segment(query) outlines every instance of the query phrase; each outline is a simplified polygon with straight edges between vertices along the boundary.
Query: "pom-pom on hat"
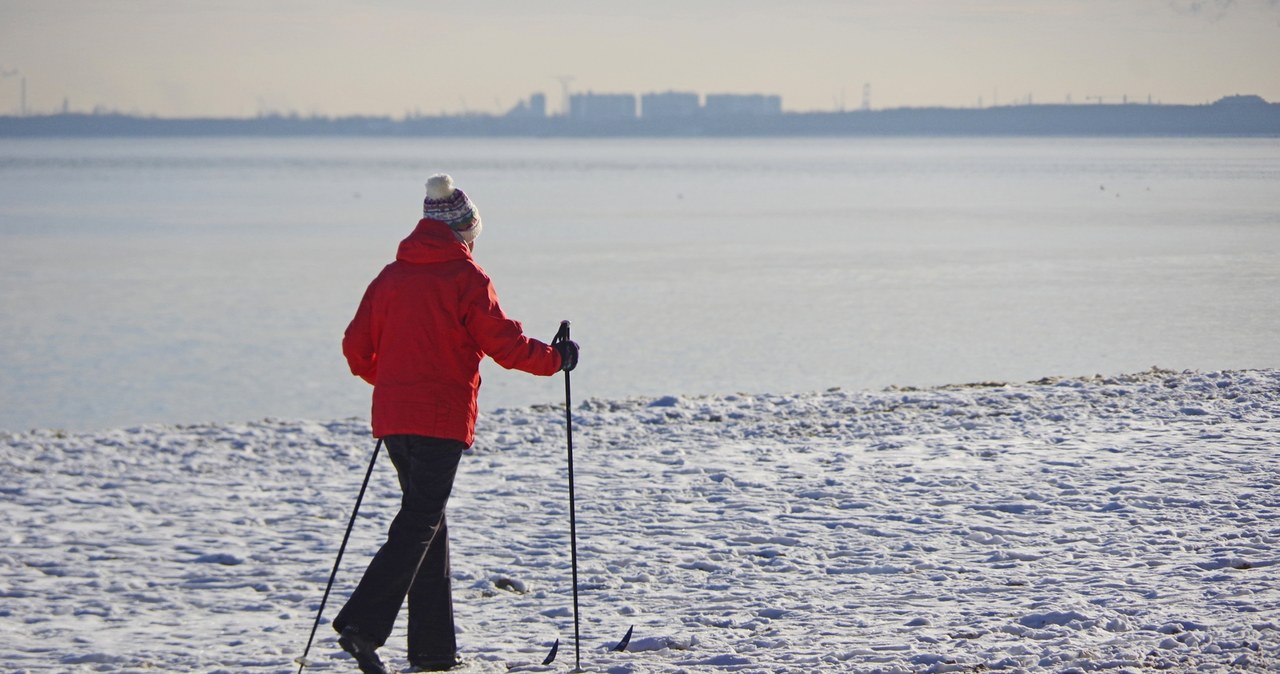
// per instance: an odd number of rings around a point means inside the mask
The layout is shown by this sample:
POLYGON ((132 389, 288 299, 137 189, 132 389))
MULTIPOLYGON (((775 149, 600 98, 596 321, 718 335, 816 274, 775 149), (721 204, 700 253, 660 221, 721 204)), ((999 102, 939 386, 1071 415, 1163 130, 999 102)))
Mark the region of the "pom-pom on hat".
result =
POLYGON ((479 235, 482 228, 481 218, 477 209, 464 192, 454 186, 451 176, 442 173, 431 176, 426 183, 426 196, 423 203, 423 217, 443 222, 451 228, 460 241, 471 245, 479 235))

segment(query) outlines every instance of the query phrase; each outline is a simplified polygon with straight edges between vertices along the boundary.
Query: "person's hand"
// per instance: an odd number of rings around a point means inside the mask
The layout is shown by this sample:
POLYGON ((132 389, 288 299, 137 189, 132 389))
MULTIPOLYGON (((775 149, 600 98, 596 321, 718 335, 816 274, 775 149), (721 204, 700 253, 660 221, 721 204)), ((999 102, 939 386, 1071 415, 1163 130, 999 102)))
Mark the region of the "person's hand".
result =
POLYGON ((572 371, 577 365, 579 354, 579 347, 576 342, 569 340, 561 340, 553 343, 551 346, 559 352, 562 362, 561 369, 566 372, 572 371))

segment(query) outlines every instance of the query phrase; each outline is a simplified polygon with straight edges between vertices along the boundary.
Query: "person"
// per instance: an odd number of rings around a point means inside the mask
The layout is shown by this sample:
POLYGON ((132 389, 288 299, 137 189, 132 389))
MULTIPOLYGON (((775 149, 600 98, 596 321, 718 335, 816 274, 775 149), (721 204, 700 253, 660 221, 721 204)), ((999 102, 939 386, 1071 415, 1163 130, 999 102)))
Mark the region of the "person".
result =
POLYGON ((473 259, 473 249, 483 224, 474 204, 446 173, 429 178, 422 218, 411 234, 400 243, 396 257, 369 285, 341 343, 352 373, 372 384, 372 432, 383 441, 395 467, 402 492, 402 502, 384 541, 351 596, 332 623, 342 648, 353 656, 364 674, 382 674, 387 671, 376 652, 388 639, 401 606, 408 600, 408 655, 412 671, 441 671, 458 665, 451 592, 446 506, 461 455, 474 442, 480 363, 485 354, 504 367, 546 377, 576 367, 579 346, 569 340, 550 345, 524 335, 522 325, 503 313, 491 279, 473 259))

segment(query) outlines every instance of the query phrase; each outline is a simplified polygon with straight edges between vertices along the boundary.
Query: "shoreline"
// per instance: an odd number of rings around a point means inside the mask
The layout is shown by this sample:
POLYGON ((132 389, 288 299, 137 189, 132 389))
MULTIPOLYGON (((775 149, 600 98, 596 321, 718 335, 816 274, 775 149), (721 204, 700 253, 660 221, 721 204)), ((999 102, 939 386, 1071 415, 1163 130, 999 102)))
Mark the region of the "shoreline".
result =
MULTIPOLYGON (((890 385, 878 388, 854 389, 837 386, 821 390, 775 393, 712 393, 645 395, 614 398, 604 397, 588 397, 575 403, 575 409, 588 409, 602 405, 649 406, 662 407, 679 401, 689 403, 730 398, 809 397, 835 393, 869 396, 911 393, 936 393, 956 391, 1026 387, 1077 387, 1091 385, 1132 385, 1179 377, 1212 377, 1248 374, 1266 374, 1280 373, 1280 368, 1250 368, 1217 370, 1175 369, 1153 366, 1149 369, 1112 375, 1050 375, 1027 381, 986 380, 930 386, 890 385)), ((179 430, 289 424, 329 424, 368 423, 368 415, 353 415, 331 419, 313 419, 302 417, 267 416, 256 419, 176 423, 158 422, 131 424, 99 429, 71 430, 56 426, 31 428, 24 431, 0 428, 0 437, 11 436, 52 434, 56 437, 91 436, 106 433, 122 432, 135 433, 153 430, 175 429, 179 430)), ((480 411, 479 423, 484 424, 486 416, 546 412, 563 409, 563 404, 536 403, 525 406, 504 406, 480 411)))

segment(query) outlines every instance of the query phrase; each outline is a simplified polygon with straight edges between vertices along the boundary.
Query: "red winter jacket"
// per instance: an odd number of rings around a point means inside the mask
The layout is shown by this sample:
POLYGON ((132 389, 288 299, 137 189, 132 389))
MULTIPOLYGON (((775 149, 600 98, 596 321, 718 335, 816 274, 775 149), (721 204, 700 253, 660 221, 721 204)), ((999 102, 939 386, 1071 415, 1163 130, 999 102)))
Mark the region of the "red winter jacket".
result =
POLYGON ((460 440, 470 446, 474 440, 480 360, 487 354, 504 367, 539 375, 552 375, 560 370, 560 354, 547 344, 524 336, 521 324, 505 316, 491 281, 446 224, 425 218, 399 246, 395 262, 388 264, 369 286, 343 339, 343 351, 352 372, 373 384, 372 423, 374 436, 409 434, 460 440))

